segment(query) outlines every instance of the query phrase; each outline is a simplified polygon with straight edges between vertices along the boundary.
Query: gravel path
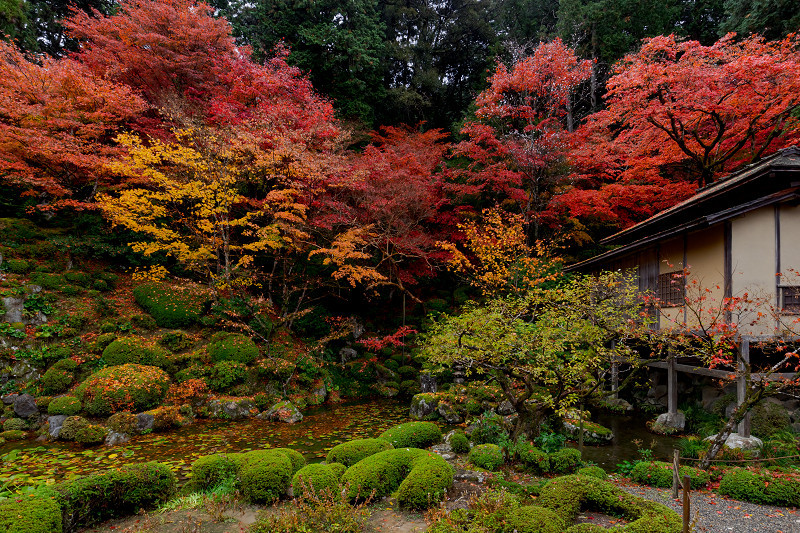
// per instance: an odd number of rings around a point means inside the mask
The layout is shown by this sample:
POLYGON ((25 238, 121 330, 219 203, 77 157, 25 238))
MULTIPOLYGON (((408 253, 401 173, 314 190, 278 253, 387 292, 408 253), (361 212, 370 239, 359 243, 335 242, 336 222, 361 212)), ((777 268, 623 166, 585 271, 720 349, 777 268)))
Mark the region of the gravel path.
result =
MULTIPOLYGON (((697 520, 695 531, 700 532, 725 533, 744 533, 748 532, 771 533, 800 533, 800 513, 798 509, 760 505, 730 499, 711 492, 704 492, 693 491, 690 496, 692 520, 697 520)), ((634 495, 643 497, 667 505, 682 515, 683 510, 680 500, 671 500, 671 489, 662 489, 636 485, 617 483, 621 488, 634 495)))

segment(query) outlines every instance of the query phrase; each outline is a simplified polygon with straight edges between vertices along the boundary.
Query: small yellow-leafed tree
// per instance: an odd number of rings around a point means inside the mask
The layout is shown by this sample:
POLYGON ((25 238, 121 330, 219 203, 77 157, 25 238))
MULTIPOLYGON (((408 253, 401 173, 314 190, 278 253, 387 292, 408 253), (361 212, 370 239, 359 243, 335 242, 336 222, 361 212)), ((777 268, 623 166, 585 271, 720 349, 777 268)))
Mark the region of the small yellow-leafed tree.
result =
MULTIPOLYGON (((206 277, 214 288, 223 288, 242 281, 242 276, 252 264, 256 254, 295 245, 306 238, 301 226, 305 218, 305 207, 296 201, 298 191, 288 184, 268 190, 260 198, 246 197, 241 193, 253 179, 257 179, 259 166, 253 166, 252 153, 240 143, 234 142, 221 131, 204 128, 188 128, 174 131, 175 142, 166 142, 150 139, 145 143, 137 135, 121 134, 116 140, 127 149, 127 157, 110 165, 111 171, 140 183, 142 187, 125 189, 118 196, 100 195, 98 203, 111 222, 144 236, 142 240, 130 243, 134 250, 148 256, 161 252, 173 257, 186 268, 206 277)), ((138 273, 138 277, 157 278, 166 272, 162 267, 138 273)))
POLYGON ((463 249, 450 242, 444 242, 439 245, 451 254, 448 264, 450 269, 464 276, 470 284, 479 289, 487 296, 522 293, 547 281, 555 280, 558 275, 561 260, 553 252, 553 246, 543 241, 537 241, 530 246, 527 240, 522 215, 506 212, 496 207, 482 211, 481 222, 471 221, 457 225, 464 236, 463 249))

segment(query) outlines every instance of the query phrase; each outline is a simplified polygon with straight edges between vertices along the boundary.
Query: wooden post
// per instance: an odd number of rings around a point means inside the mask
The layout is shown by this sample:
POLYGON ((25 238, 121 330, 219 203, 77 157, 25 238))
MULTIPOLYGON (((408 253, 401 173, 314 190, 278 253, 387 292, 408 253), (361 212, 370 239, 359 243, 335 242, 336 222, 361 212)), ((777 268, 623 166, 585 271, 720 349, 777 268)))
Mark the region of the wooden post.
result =
POLYGON ((578 445, 581 456, 583 456, 584 438, 584 426, 583 413, 584 405, 582 401, 580 405, 579 418, 579 428, 578 445))
POLYGON ((618 399, 619 397, 618 391, 619 385, 619 364, 615 359, 611 365, 611 377, 612 399, 618 399))
MULTIPOLYGON (((740 375, 737 381, 737 405, 740 405, 744 402, 748 385, 744 376, 745 362, 749 363, 750 358, 749 349, 749 337, 742 337, 741 344, 741 354, 743 361, 739 363, 739 367, 740 375)), ((738 434, 742 437, 746 438, 750 437, 750 414, 747 413, 738 426, 738 434)))
POLYGON ((690 482, 690 476, 687 475, 683 477, 683 533, 690 533, 690 500, 689 496, 690 482))
POLYGON ((680 480, 679 477, 679 449, 673 449, 673 483, 672 498, 677 499, 679 495, 680 480))
POLYGON ((670 352, 667 372, 668 388, 668 413, 673 416, 677 414, 678 407, 677 388, 677 371, 676 369, 675 354, 670 352))

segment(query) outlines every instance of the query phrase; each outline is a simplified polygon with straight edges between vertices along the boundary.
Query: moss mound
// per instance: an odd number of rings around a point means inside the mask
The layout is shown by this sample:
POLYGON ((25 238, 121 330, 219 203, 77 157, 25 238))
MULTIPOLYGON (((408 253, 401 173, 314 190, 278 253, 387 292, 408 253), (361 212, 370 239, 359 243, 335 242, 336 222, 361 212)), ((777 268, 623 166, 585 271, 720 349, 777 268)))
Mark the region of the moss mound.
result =
POLYGON ((516 533, 561 533, 565 530, 564 522, 554 511, 538 506, 523 506, 514 510, 509 514, 505 531, 516 533))
POLYGON ((56 494, 51 496, 41 496, 21 498, 11 498, 0 501, 0 531, 7 533, 62 533, 62 518, 61 507, 57 501, 56 494))
POLYGON ((169 355, 167 351, 158 346, 147 346, 142 343, 141 339, 134 337, 119 338, 110 343, 102 352, 103 359, 108 366, 115 366, 134 363, 135 364, 158 367, 163 369, 167 367, 169 363, 169 355))
POLYGON ((198 458, 191 466, 192 475, 192 479, 200 490, 209 490, 235 477, 242 460, 242 454, 216 454, 198 458))
POLYGON ((410 422, 390 428, 379 436, 380 439, 388 441, 395 448, 402 448, 406 447, 415 448, 425 448, 438 443, 442 441, 442 433, 438 426, 432 422, 410 422))
POLYGON ((504 457, 502 449, 498 445, 492 444, 482 444, 472 448, 472 449, 469 453, 469 459, 471 463, 481 468, 492 471, 497 470, 504 462, 504 457))
POLYGON ((43 374, 41 381, 45 394, 59 394, 67 391, 74 381, 74 375, 77 365, 72 359, 67 358, 58 361, 43 374))
POLYGON ((173 287, 158 283, 146 283, 133 288, 133 295, 136 302, 149 314, 155 319, 159 327, 166 328, 181 328, 195 324, 206 312, 210 304, 208 296, 199 290, 189 287, 173 287))
POLYGON ((222 332, 214 335, 212 342, 207 345, 207 351, 212 360, 216 362, 231 361, 246 364, 252 363, 259 355, 259 350, 253 340, 247 336, 235 333, 228 333, 222 332))
POLYGON ((107 434, 107 429, 99 425, 89 424, 77 430, 75 437, 76 442, 86 445, 94 445, 103 443, 107 434))
POLYGON ((294 496, 307 496, 324 491, 333 491, 338 487, 340 476, 330 465, 315 464, 311 464, 302 468, 296 473, 292 479, 292 487, 294 496))
POLYGON ((68 416, 63 423, 58 438, 62 440, 75 440, 77 435, 78 431, 89 425, 89 423, 85 418, 78 416, 68 416))
POLYGON ((80 412, 82 407, 79 399, 72 396, 62 396, 53 399, 48 405, 47 410, 49 415, 66 415, 71 416, 76 415, 80 412))
POLYGON ((327 463, 340 463, 348 467, 353 465, 365 458, 380 452, 392 449, 392 444, 385 440, 381 439, 359 439, 340 444, 331 449, 326 458, 327 463))
POLYGON ((348 469, 342 477, 342 483, 348 486, 348 497, 353 500, 363 499, 373 494, 377 499, 397 491, 397 498, 401 506, 417 509, 424 509, 441 501, 447 489, 452 486, 454 473, 452 467, 438 455, 421 449, 406 448, 383 451, 363 459, 348 469))
POLYGON ((108 367, 99 371, 88 378, 75 389, 76 396, 82 401, 84 408, 91 416, 108 416, 116 412, 128 410, 133 412, 144 411, 158 405, 163 401, 169 387, 170 381, 169 375, 161 369, 156 367, 133 364, 125 364, 117 366, 108 367))
POLYGON ((271 503, 277 500, 286 492, 293 474, 292 463, 289 457, 283 452, 276 450, 263 450, 243 454, 244 463, 239 470, 239 477, 241 493, 245 498, 254 503, 271 503))
POLYGON ((453 451, 454 452, 459 454, 468 453, 470 450, 469 440, 463 431, 456 431, 450 438, 450 445, 453 451))

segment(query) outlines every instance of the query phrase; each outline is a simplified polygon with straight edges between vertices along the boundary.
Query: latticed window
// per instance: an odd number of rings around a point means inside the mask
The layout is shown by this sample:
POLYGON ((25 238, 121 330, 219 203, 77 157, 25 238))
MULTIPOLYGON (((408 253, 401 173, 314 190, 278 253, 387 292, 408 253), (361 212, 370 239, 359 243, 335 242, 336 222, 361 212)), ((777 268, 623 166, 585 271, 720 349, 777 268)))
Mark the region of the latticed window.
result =
POLYGON ((685 279, 682 271, 675 271, 658 275, 657 296, 661 305, 680 306, 685 305, 685 279))
POLYGON ((784 312, 796 314, 800 314, 800 286, 790 286, 786 287, 781 287, 782 301, 782 308, 784 312))

